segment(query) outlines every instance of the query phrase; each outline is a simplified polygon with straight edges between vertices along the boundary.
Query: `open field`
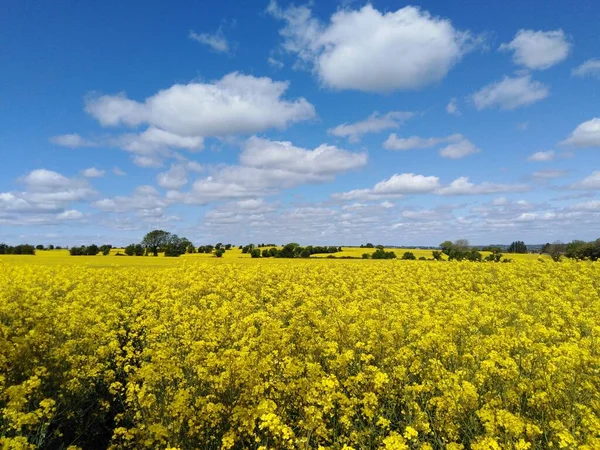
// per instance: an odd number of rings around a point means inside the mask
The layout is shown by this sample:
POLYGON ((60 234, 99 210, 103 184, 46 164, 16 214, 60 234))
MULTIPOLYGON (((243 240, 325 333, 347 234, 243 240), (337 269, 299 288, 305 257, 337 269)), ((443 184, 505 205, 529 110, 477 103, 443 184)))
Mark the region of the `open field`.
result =
MULTIPOLYGON (((117 252, 123 253, 123 249, 113 248, 108 256, 99 255, 93 256, 70 256, 67 249, 37 251, 35 256, 25 255, 0 255, 0 263, 35 265, 80 265, 93 267, 132 266, 165 267, 172 267, 181 265, 190 260, 200 260, 220 263, 224 260, 229 261, 251 260, 250 253, 244 253, 236 247, 225 252, 221 258, 216 258, 213 254, 201 253, 185 254, 178 258, 165 258, 161 253, 158 258, 150 257, 140 257, 116 256, 117 252)), ((365 253, 372 254, 375 249, 352 247, 342 247, 342 251, 332 254, 338 258, 348 256, 359 258, 365 253)), ((432 254, 432 250, 393 248, 386 248, 385 251, 394 251, 399 259, 407 251, 414 253, 416 258, 423 257, 430 259, 432 254)), ((536 261, 541 258, 550 262, 548 255, 526 254, 511 254, 505 253, 504 257, 519 261, 536 261)), ((327 258, 328 254, 315 254, 310 258, 327 258)), ((487 256, 490 252, 481 252, 483 256, 487 256)))
POLYGON ((72 257, 60 251, 41 252, 36 256, 1 256, 0 266, 0 444, 5 448, 75 448, 282 449, 493 449, 600 448, 600 264, 587 262, 516 261, 510 264, 457 262, 388 261, 236 258, 234 250, 225 258, 195 255, 172 258, 98 256, 72 257))

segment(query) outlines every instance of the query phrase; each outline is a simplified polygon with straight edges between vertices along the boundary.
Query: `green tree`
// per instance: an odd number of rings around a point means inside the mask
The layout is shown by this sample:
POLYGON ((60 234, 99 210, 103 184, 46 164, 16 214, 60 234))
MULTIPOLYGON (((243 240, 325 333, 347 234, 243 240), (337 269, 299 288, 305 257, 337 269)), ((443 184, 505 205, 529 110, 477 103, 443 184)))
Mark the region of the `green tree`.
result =
POLYGON ((163 230, 153 230, 145 235, 141 243, 143 247, 153 254, 153 256, 158 256, 159 249, 163 248, 168 244, 171 237, 171 233, 163 230))
POLYGON ((510 244, 510 245, 507 250, 508 253, 518 253, 522 254, 527 253, 527 247, 523 241, 515 241, 510 244))
POLYGON ((416 260, 414 253, 408 251, 404 253, 401 259, 404 260, 416 260))

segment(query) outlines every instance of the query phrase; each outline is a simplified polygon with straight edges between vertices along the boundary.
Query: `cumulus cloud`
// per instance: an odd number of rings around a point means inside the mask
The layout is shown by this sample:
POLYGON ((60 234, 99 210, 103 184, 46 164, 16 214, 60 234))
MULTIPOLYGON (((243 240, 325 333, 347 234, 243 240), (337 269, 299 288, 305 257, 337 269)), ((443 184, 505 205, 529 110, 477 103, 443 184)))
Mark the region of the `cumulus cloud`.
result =
POLYGON ((82 175, 87 178, 96 178, 104 176, 105 172, 106 171, 102 170, 92 167, 86 169, 82 171, 82 175))
POLYGON ((112 170, 113 174, 119 176, 124 176, 127 174, 123 170, 118 167, 114 167, 112 170))
POLYGON ((575 130, 570 134, 568 138, 560 143, 562 145, 583 148, 591 148, 600 147, 600 118, 594 118, 585 122, 584 122, 577 126, 575 130))
POLYGON ((67 220, 81 219, 83 216, 75 215, 72 210, 66 210, 72 204, 89 200, 96 194, 85 179, 69 178, 59 173, 45 169, 36 169, 18 180, 24 187, 23 191, 0 192, 0 223, 17 224, 36 224, 43 225, 57 223, 67 220))
POLYGON ((594 171, 592 174, 580 181, 572 184, 568 187, 571 189, 582 190, 600 190, 600 171, 594 171))
POLYGON ((502 80, 487 85, 472 95, 472 100, 476 108, 480 110, 491 107, 497 107, 506 110, 513 110, 520 107, 527 106, 546 98, 549 94, 549 87, 540 82, 532 80, 530 74, 514 77, 505 76, 502 80))
POLYGON ((588 60, 587 60, 576 68, 572 69, 572 75, 578 77, 594 77, 600 79, 600 58, 593 58, 588 60))
POLYGON ((281 98, 289 86, 289 82, 277 82, 267 77, 260 78, 235 72, 225 75, 222 79, 207 83, 193 82, 186 84, 176 84, 140 102, 129 99, 123 94, 89 97, 86 103, 86 111, 95 118, 104 126, 124 125, 133 127, 146 124, 173 135, 189 137, 226 136, 259 132, 271 128, 283 128, 291 123, 310 119, 315 116, 314 108, 305 98, 289 101, 281 98))
POLYGON ((546 170, 543 170, 532 173, 532 178, 540 180, 544 180, 565 177, 569 174, 569 170, 557 170, 550 169, 546 170))
POLYGON ((220 26, 216 33, 212 34, 208 33, 202 33, 198 34, 193 31, 190 31, 188 37, 193 40, 205 45, 209 46, 213 51, 223 53, 229 53, 230 49, 229 43, 227 39, 224 35, 221 27, 220 26))
POLYGON ((393 111, 383 115, 381 115, 376 111, 365 120, 353 123, 344 123, 328 130, 329 134, 339 137, 344 137, 348 138, 350 142, 358 142, 364 134, 373 133, 377 133, 390 128, 397 128, 405 121, 415 114, 411 112, 393 111))
POLYGON ((313 150, 296 147, 289 141, 272 141, 256 137, 252 137, 246 141, 240 156, 240 162, 246 166, 266 169, 287 170, 294 172, 312 174, 319 176, 328 176, 335 173, 356 169, 363 166, 367 163, 367 153, 355 153, 340 149, 334 146, 323 144, 313 150))
POLYGON ((181 136, 152 126, 140 133, 130 133, 122 135, 112 140, 112 145, 119 147, 132 154, 134 163, 139 166, 144 167, 161 167, 163 163, 163 159, 173 156, 174 149, 192 152, 200 151, 204 146, 204 139, 200 136, 181 136))
POLYGON ((564 60, 569 54, 571 47, 571 43, 565 34, 561 29, 552 31, 537 31, 520 29, 511 42, 502 44, 499 49, 502 51, 512 51, 514 62, 529 69, 536 69, 540 70, 547 69, 564 60))
POLYGON ((382 13, 369 4, 358 10, 345 9, 339 10, 331 16, 329 23, 324 23, 312 16, 312 12, 307 6, 281 8, 272 0, 267 11, 286 24, 280 32, 284 40, 283 47, 286 51, 296 54, 302 63, 312 66, 314 71, 325 85, 338 89, 350 89, 373 92, 415 89, 440 81, 465 54, 473 48, 473 40, 469 33, 455 29, 449 20, 432 16, 426 11, 410 6, 393 11, 382 13))
POLYGON ((459 108, 458 110, 457 102, 456 98, 452 98, 446 107, 446 112, 449 114, 455 115, 459 115, 461 114, 459 108))
POLYGON ((195 162, 191 161, 183 162, 172 164, 168 171, 159 173, 156 178, 158 185, 166 189, 173 190, 180 189, 188 183, 188 173, 191 171, 196 172, 200 172, 203 170, 202 166, 195 162))
POLYGON ((399 138, 396 133, 392 133, 383 144, 383 147, 388 150, 403 151, 414 149, 420 149, 431 148, 444 143, 449 144, 439 151, 440 156, 451 159, 460 159, 472 154, 480 152, 480 150, 470 141, 460 134, 455 134, 444 137, 438 137, 424 138, 413 136, 406 138, 399 138))
POLYGON ((343 193, 333 194, 333 199, 344 200, 374 200, 390 198, 399 198, 408 194, 422 194, 431 193, 435 191, 440 187, 439 178, 434 176, 427 176, 411 173, 404 173, 402 174, 395 174, 391 177, 376 184, 373 188, 365 189, 358 189, 343 193))
POLYGON ((600 201, 596 200, 591 201, 579 203, 576 204, 571 206, 570 209, 574 210, 583 211, 589 211, 600 212, 600 201))
POLYGON ((406 138, 399 138, 396 133, 392 133, 383 144, 383 147, 388 150, 404 151, 405 150, 430 148, 443 143, 457 143, 464 139, 461 134, 455 134, 444 137, 436 138, 437 137, 429 138, 424 138, 413 136, 406 138))
POLYGON ((92 206, 107 212, 125 212, 136 211, 141 213, 161 210, 167 206, 167 202, 161 196, 159 192, 153 187, 149 185, 143 185, 135 188, 133 194, 129 196, 118 196, 111 198, 104 198, 93 203, 92 206))
POLYGON ((540 151, 534 153, 527 158, 528 161, 535 162, 543 162, 552 161, 555 157, 556 156, 554 151, 540 151))
POLYGON ((281 69, 285 66, 283 62, 273 57, 268 57, 267 61, 269 64, 271 66, 277 69, 281 69))
POLYGON ((480 152, 480 149, 478 148, 472 143, 467 139, 463 139, 457 143, 453 143, 440 150, 440 155, 445 158, 454 159, 460 159, 473 154, 480 152))
POLYGON ((478 184, 471 183, 468 177, 461 177, 451 182, 449 185, 438 190, 437 193, 441 195, 479 195, 500 193, 509 192, 523 192, 529 190, 528 185, 518 184, 501 184, 485 182, 478 184))
POLYGON ((196 180, 188 192, 172 190, 167 193, 167 199, 172 202, 181 202, 191 204, 202 204, 222 200, 245 199, 255 198, 276 193, 280 190, 308 183, 318 183, 333 180, 336 174, 363 167, 367 162, 368 158, 366 153, 349 152, 330 145, 323 144, 313 150, 297 147, 286 141, 273 141, 257 137, 251 137, 244 143, 240 157, 240 165, 217 167, 210 176, 196 180))
POLYGON ((93 147, 99 145, 95 142, 84 138, 78 134, 72 133, 74 134, 67 134, 54 136, 49 138, 49 141, 57 145, 73 148, 86 147, 93 147))

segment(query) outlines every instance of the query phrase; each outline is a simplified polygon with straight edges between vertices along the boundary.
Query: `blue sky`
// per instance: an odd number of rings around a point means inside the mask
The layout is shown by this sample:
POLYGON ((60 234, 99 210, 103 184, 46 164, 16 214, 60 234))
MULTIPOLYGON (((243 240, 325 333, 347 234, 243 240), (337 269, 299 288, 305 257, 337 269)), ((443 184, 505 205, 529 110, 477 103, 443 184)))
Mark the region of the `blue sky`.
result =
POLYGON ((435 245, 444 240, 466 238, 475 244, 590 239, 600 237, 600 45, 595 2, 530 1, 526 2, 426 1, 412 4, 401 2, 201 2, 108 2, 23 2, 8 0, 0 19, 0 166, 0 242, 66 245, 137 242, 150 229, 163 228, 202 243, 290 242, 349 245, 367 242, 401 245, 435 245))

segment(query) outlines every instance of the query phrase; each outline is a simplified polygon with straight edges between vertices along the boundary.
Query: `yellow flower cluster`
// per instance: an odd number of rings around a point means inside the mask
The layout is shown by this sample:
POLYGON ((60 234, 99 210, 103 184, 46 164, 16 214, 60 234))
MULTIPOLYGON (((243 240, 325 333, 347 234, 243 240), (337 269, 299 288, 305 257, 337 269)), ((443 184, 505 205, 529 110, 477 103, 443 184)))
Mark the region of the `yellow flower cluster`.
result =
POLYGON ((600 264, 524 262, 493 264, 460 262, 267 260, 249 264, 217 264, 193 258, 174 267, 107 267, 16 265, 0 264, 0 447, 8 449, 60 448, 211 449, 451 449, 600 449, 600 264))

